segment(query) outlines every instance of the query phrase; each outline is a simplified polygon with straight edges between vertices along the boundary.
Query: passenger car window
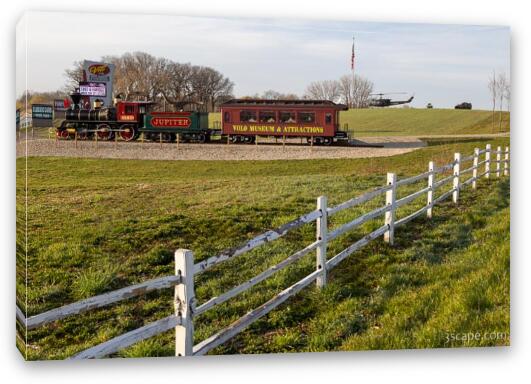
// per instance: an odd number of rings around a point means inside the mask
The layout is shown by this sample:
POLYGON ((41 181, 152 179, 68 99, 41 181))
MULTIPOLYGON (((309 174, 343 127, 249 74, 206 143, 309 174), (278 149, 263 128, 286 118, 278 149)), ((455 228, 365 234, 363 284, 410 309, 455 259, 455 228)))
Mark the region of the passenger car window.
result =
POLYGON ((276 121, 276 113, 273 111, 260 111, 259 114, 259 122, 264 123, 275 123, 276 121))
POLYGON ((304 123, 311 123, 315 122, 315 113, 313 112, 300 112, 299 115, 299 122, 304 123))
POLYGON ((285 111, 281 111, 279 116, 281 124, 282 123, 295 123, 296 121, 296 116, 295 112, 285 111))
POLYGON ((240 111, 240 122, 255 122, 257 121, 256 112, 257 111, 247 110, 244 110, 240 111))

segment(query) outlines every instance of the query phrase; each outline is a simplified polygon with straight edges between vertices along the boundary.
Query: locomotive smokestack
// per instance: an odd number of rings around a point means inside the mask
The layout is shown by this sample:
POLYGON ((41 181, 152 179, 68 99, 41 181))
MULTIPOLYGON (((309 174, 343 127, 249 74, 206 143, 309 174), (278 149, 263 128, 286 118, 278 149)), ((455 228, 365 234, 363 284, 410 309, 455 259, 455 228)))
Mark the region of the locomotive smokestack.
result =
POLYGON ((81 94, 76 90, 70 94, 71 99, 74 105, 74 109, 80 109, 81 94))

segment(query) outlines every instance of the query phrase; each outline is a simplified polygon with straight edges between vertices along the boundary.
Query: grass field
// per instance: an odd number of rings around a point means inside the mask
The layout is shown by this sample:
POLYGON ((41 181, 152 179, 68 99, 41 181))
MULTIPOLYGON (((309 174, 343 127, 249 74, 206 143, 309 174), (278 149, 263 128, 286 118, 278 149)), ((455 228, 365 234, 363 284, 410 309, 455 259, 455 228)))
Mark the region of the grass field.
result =
MULTIPOLYGON (((17 216, 18 220, 17 303, 31 315, 100 293, 173 272, 173 251, 181 247, 192 249, 198 261, 315 208, 316 196, 327 194, 331 206, 384 183, 386 172, 397 172, 400 177, 424 172, 430 159, 442 164, 450 161, 455 151, 471 154, 475 146, 485 147, 484 141, 433 145, 404 155, 371 159, 280 161, 149 161, 43 158, 28 158, 28 251, 26 260, 21 230, 24 218, 24 159, 17 159, 17 216), (24 287, 24 267, 27 260, 29 286, 24 287)), ((449 201, 436 208, 432 222, 422 218, 397 231, 394 248, 377 239, 337 267, 330 273, 330 283, 321 293, 311 286, 214 352, 215 354, 502 345, 507 345, 509 340, 447 341, 448 334, 474 331, 509 333, 509 178, 480 182, 477 191, 465 190, 458 208, 449 201)), ((28 359, 60 359, 172 313, 172 290, 165 290, 44 326, 28 333, 28 359)), ((196 278, 196 292, 199 304, 258 273, 314 240, 315 227, 308 225, 282 239, 223 264, 196 278)), ((312 271, 316 257, 312 254, 247 292, 195 319, 195 342, 201 341, 312 271)), ((119 352, 118 356, 173 356, 174 334, 168 332, 119 352)), ((382 223, 382 218, 336 240, 330 245, 329 257, 382 223)), ((332 226, 343 223, 382 203, 382 199, 333 217, 332 226)), ((426 203, 423 199, 398 212, 399 217, 426 203)), ((508 145, 508 137, 491 141, 493 146, 508 145)), ((421 187, 417 185, 399 191, 399 197, 421 187)))
MULTIPOLYGON (((492 115, 491 111, 476 110, 429 109, 381 108, 383 109, 352 109, 348 111, 340 112, 340 126, 350 131, 355 136, 361 137, 376 136, 420 136, 466 134, 489 134, 509 131, 510 119, 508 112, 502 112, 502 126, 499 130, 499 114, 495 114, 495 127, 492 129, 492 115)), ((220 121, 220 113, 210 113, 210 120, 211 126, 216 122, 220 121)))

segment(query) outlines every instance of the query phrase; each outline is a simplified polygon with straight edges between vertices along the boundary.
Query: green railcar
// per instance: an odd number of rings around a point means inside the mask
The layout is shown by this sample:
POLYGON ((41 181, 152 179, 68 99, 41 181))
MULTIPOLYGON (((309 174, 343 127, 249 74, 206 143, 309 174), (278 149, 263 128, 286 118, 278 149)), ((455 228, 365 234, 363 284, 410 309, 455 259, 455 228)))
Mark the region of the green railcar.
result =
POLYGON ((182 142, 192 141, 201 142, 209 142, 210 136, 216 132, 209 128, 208 119, 208 113, 202 112, 151 112, 144 115, 144 124, 138 131, 145 136, 143 137, 148 140, 174 141, 178 138, 182 142))

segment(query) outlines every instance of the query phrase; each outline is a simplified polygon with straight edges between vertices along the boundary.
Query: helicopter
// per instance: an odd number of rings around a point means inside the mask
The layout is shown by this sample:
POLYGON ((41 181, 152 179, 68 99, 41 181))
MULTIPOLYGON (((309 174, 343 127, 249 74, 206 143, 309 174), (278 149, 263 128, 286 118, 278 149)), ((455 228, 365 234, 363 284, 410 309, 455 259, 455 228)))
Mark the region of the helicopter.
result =
POLYGON ((368 95, 370 96, 379 96, 378 98, 372 97, 374 98, 369 98, 368 103, 370 107, 385 107, 404 104, 410 103, 413 100, 414 96, 412 96, 406 100, 393 100, 390 98, 383 98, 384 95, 407 94, 406 92, 397 92, 393 93, 376 93, 368 95))

